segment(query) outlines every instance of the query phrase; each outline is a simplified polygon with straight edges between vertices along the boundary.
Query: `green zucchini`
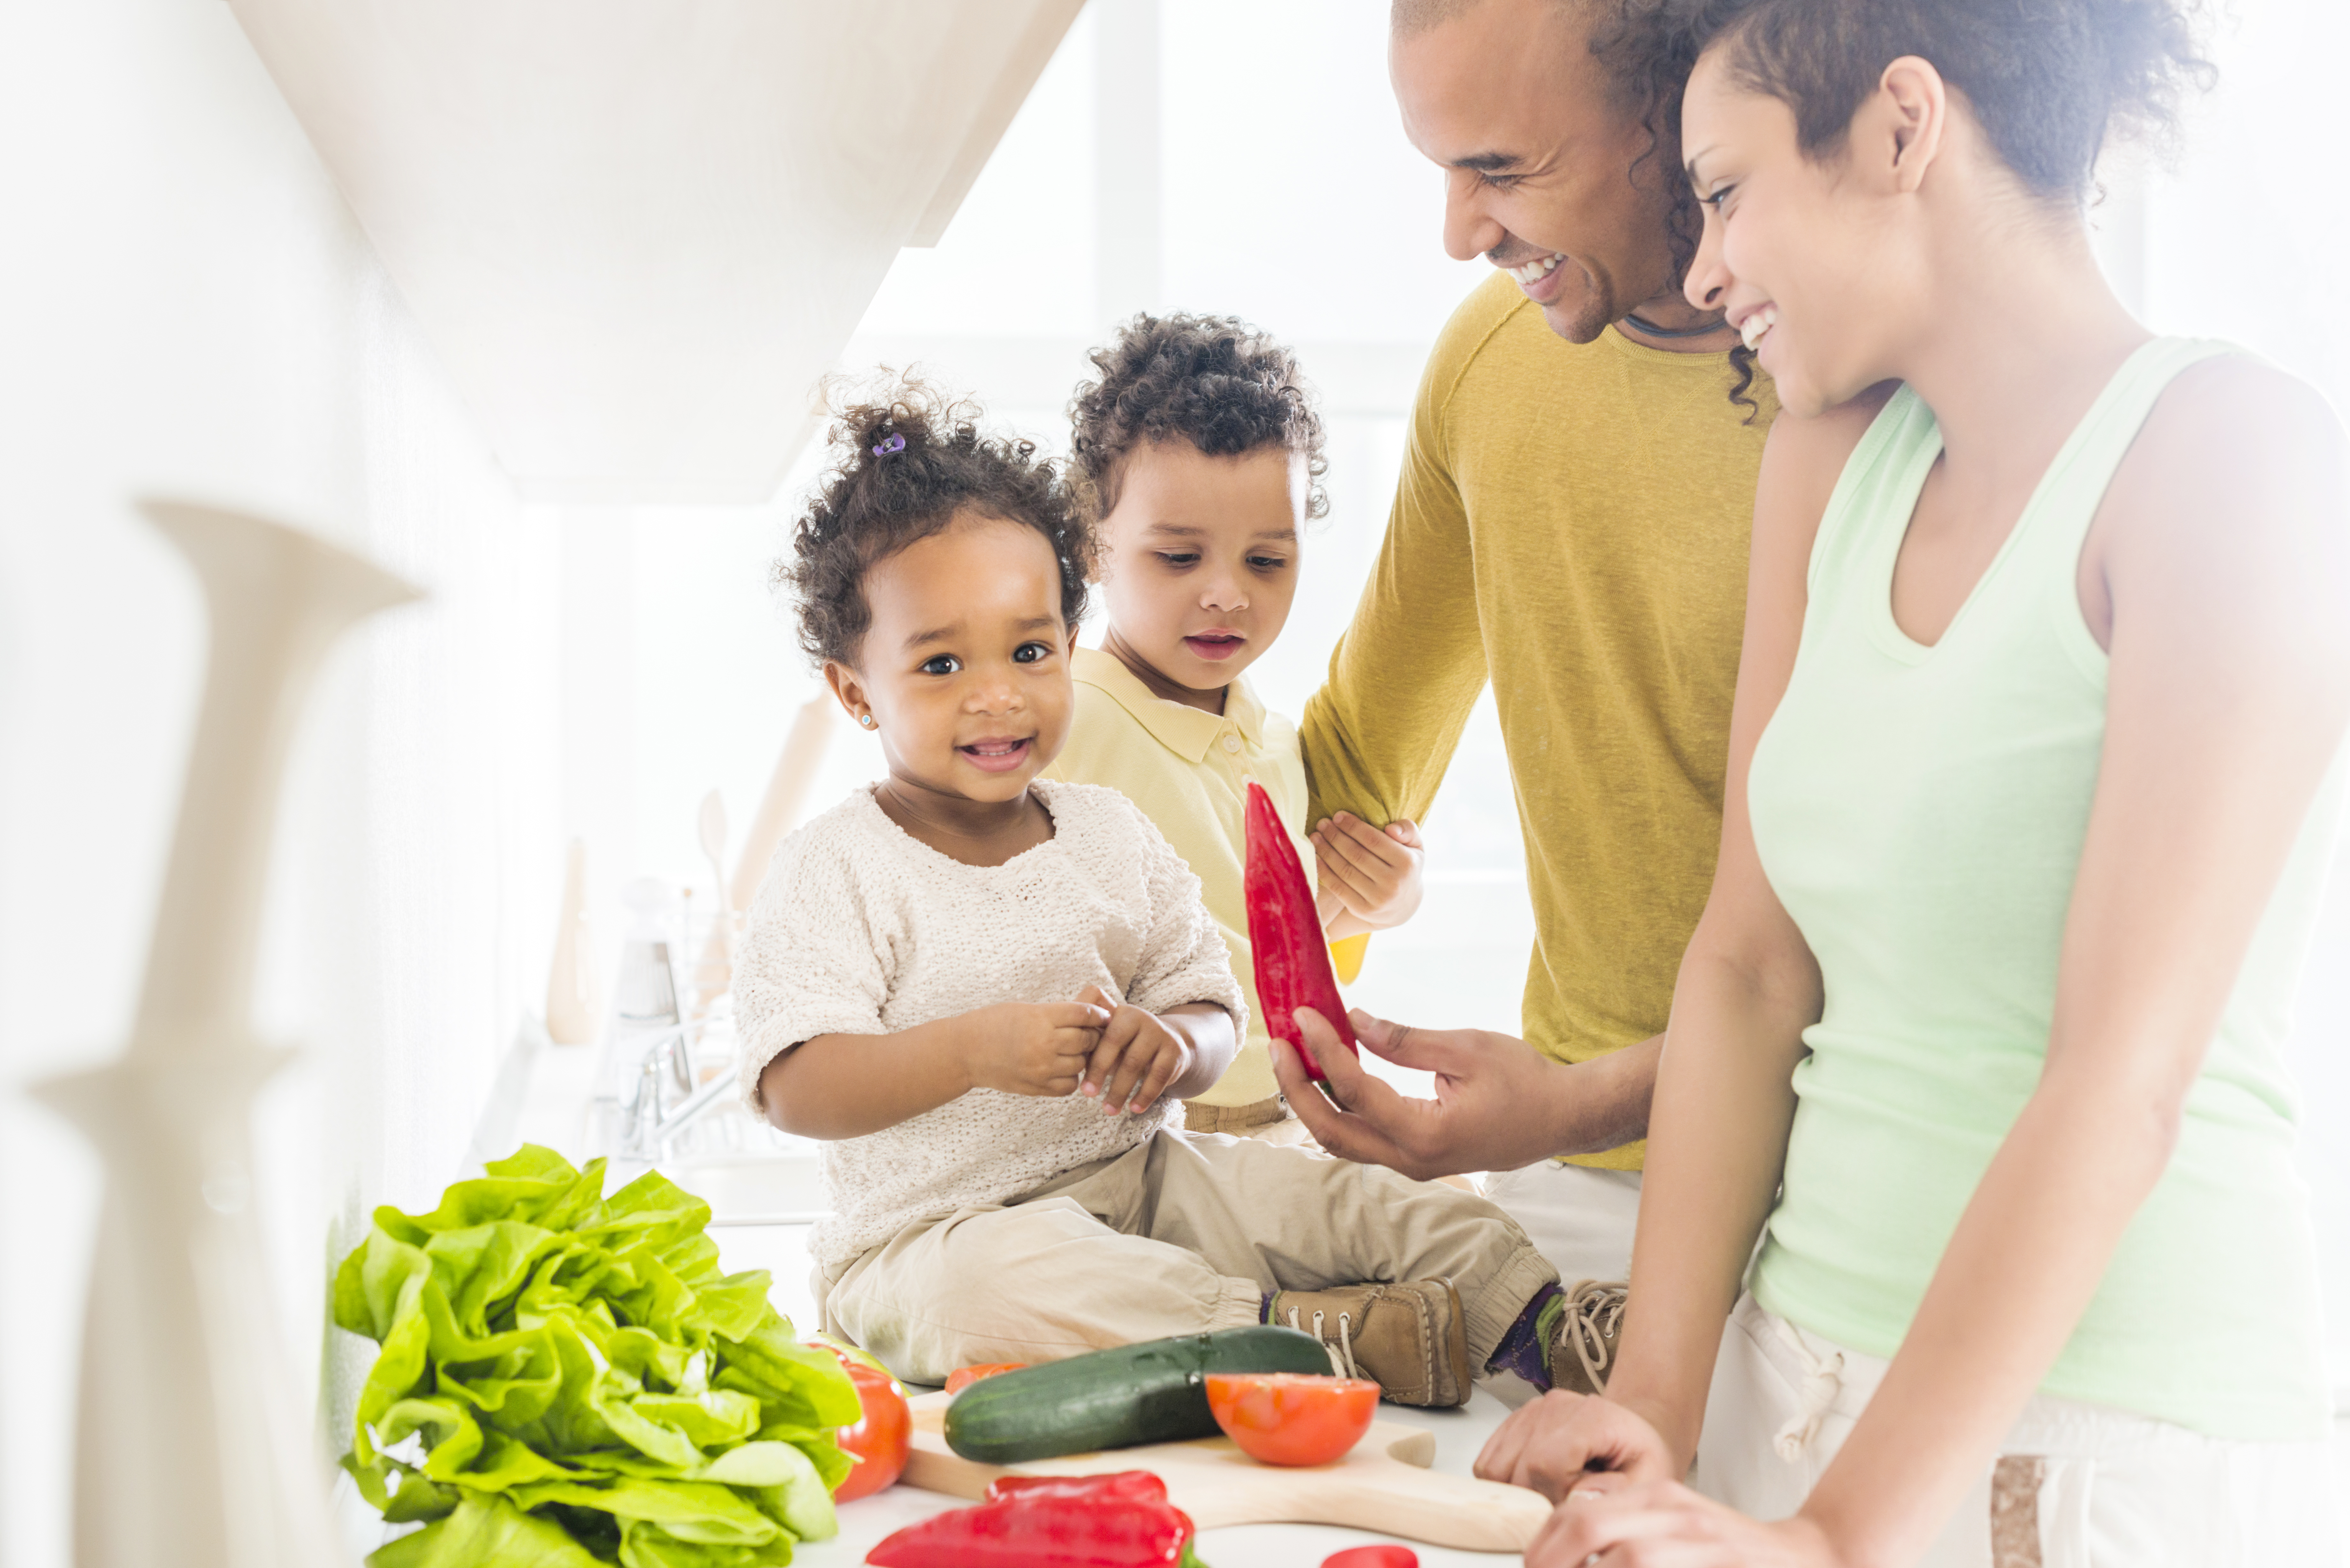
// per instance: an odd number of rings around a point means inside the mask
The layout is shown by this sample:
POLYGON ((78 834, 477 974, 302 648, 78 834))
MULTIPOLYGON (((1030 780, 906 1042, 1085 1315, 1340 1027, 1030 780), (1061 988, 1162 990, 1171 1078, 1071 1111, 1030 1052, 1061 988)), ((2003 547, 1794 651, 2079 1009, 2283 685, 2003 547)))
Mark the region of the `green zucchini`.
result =
POLYGON ((1252 1326, 1137 1344, 999 1374, 970 1385, 949 1405, 944 1422, 944 1438, 953 1453, 971 1460, 1002 1464, 1146 1444, 1213 1437, 1218 1429, 1206 1399, 1205 1376, 1211 1372, 1329 1374, 1329 1354, 1314 1336, 1283 1326, 1252 1326))

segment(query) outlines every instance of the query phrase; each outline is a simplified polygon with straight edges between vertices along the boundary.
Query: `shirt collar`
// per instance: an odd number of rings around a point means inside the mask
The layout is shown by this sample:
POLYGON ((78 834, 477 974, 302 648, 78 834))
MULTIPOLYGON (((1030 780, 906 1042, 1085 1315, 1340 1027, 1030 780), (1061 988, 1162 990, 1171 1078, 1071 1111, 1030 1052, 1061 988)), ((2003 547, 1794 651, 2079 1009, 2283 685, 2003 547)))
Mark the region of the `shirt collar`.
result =
POLYGON ((1075 652, 1073 679, 1099 690, 1119 704, 1156 740, 1194 764, 1202 761, 1229 722, 1253 749, 1263 744, 1265 710, 1243 679, 1236 680, 1227 688, 1224 716, 1220 717, 1193 707, 1157 697, 1116 657, 1101 650, 1081 647, 1075 652))

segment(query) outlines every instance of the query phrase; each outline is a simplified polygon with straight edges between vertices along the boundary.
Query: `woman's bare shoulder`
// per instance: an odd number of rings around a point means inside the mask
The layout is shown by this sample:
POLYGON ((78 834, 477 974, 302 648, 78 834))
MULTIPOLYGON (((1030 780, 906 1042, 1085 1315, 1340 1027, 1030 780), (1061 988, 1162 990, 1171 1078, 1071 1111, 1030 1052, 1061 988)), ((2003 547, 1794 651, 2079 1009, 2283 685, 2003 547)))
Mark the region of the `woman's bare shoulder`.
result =
POLYGON ((2299 377, 2249 355, 2227 354, 2199 361, 2178 373, 2155 404, 2117 472, 2108 496, 2132 518, 2132 528, 2115 541, 2126 545, 2130 534, 2157 538, 2170 536, 2193 547, 2219 553, 2240 551, 2249 536, 2271 530, 2288 535, 2342 528, 2350 480, 2350 441, 2325 396, 2299 377))
POLYGON ((2345 443, 2342 422, 2324 396, 2303 379, 2249 354, 2228 353, 2204 359, 2178 372, 2157 400, 2125 465, 2162 469, 2185 464, 2210 473, 2245 476, 2283 462, 2292 470, 2330 468, 2341 462, 2345 443))
POLYGON ((2350 598, 2350 440, 2324 395, 2290 373, 2246 355, 2223 355, 2194 364, 2174 377, 2150 411, 2106 492, 2083 567, 2111 597, 2111 650, 2121 659, 2126 619, 2144 628, 2133 645, 2140 650, 2166 638, 2193 648, 2199 667, 2218 670, 2230 657, 2265 658, 2289 649, 2286 665, 2334 677, 2350 669, 2350 619, 2341 609, 2350 598))

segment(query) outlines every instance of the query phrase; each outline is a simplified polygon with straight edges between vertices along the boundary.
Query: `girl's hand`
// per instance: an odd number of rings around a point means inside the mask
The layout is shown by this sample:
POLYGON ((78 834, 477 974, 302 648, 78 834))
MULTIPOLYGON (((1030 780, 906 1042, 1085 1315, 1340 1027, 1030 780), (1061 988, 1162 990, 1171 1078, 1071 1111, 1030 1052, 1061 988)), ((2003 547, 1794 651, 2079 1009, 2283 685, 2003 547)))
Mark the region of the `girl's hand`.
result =
POLYGON ((1581 1484, 1562 1501, 1524 1553, 1526 1568, 1848 1568, 1847 1561, 1818 1525, 1802 1516, 1770 1523, 1756 1522, 1671 1480, 1641 1481, 1617 1475, 1598 1475, 1581 1484))
POLYGON ((1108 1008, 1074 1002, 1045 1004, 1007 1003, 983 1008, 962 1015, 961 1033, 965 1040, 966 1068, 972 1085, 1030 1096, 1064 1096, 1074 1093, 1083 1078, 1087 1059, 1111 1016, 1108 1008))
POLYGON ((1669 1480, 1680 1473, 1657 1428, 1638 1413, 1607 1398, 1555 1390, 1511 1413, 1484 1446, 1472 1469, 1478 1478, 1531 1489, 1556 1502, 1607 1478, 1609 1483, 1669 1480))
POLYGON ((1101 1098, 1105 1114, 1113 1115, 1148 1108, 1193 1065, 1194 1049, 1190 1041, 1156 1015, 1131 1005, 1116 1003, 1097 987, 1088 987, 1080 1000, 1109 1010, 1108 1018, 1082 1075, 1083 1092, 1101 1098))
POLYGON ((1353 916, 1365 929, 1384 929, 1401 924, 1416 911, 1421 900, 1425 853, 1415 824, 1401 818, 1379 829, 1347 812, 1319 822, 1310 836, 1316 852, 1317 903, 1326 928, 1341 913, 1353 916))

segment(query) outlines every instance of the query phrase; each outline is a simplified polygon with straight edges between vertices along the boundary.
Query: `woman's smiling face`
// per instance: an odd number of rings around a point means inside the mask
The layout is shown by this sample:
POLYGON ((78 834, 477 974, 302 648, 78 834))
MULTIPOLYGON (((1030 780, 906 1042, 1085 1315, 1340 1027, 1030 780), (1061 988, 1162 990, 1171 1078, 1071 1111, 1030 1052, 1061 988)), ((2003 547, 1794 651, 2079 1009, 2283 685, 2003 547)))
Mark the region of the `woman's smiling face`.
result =
POLYGON ((1702 239, 1686 281, 1686 296, 1701 308, 1723 310, 1773 379, 1781 405, 1796 415, 1812 415, 1842 403, 1884 378, 1877 369, 1893 292, 1905 274, 1900 216, 1883 202, 1870 180, 1850 178, 1851 147, 1816 161, 1801 151, 1794 113, 1784 102, 1743 85, 1727 64, 1727 48, 1719 45, 1701 57, 1687 88, 1682 119, 1689 173, 1705 212, 1702 239))

